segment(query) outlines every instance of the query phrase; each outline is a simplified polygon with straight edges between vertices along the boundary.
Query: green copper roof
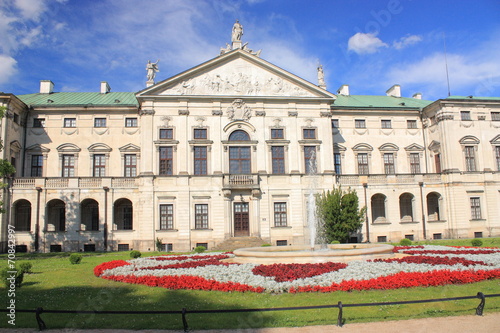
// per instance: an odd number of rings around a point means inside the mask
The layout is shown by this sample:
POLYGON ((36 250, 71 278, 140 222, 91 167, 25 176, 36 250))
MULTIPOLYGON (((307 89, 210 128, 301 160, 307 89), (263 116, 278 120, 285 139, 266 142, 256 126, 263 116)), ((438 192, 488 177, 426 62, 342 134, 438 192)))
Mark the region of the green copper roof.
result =
POLYGON ((22 95, 17 96, 21 101, 30 106, 108 106, 137 106, 139 105, 134 93, 126 92, 111 92, 104 94, 97 92, 57 92, 59 93, 43 94, 39 93, 22 95))
POLYGON ((353 108, 422 108, 432 103, 432 101, 423 100, 419 99, 402 97, 382 96, 362 95, 351 95, 347 96, 339 94, 332 107, 353 108))
POLYGON ((450 96, 445 99, 453 99, 458 100, 456 99, 471 100, 499 100, 500 102, 500 97, 489 97, 471 96, 450 96))

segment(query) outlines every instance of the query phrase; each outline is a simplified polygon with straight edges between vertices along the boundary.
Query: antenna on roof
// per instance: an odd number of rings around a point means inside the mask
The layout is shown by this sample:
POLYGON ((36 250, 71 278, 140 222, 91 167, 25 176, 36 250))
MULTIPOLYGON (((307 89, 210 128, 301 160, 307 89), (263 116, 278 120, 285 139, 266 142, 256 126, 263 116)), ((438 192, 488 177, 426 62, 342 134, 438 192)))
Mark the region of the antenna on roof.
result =
POLYGON ((449 96, 451 95, 450 90, 450 85, 449 76, 447 60, 446 42, 445 37, 445 33, 443 32, 444 50, 445 59, 446 75, 447 79, 448 95, 449 96))

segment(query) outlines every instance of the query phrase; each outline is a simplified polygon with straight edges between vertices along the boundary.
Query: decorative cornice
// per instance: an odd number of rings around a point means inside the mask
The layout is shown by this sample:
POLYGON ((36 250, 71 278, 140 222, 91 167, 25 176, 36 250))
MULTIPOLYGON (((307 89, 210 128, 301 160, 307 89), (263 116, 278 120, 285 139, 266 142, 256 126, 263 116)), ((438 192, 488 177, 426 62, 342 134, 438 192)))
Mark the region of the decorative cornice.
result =
POLYGON ((330 118, 332 117, 332 113, 327 111, 328 112, 320 112, 320 117, 326 117, 330 118))
POLYGON ((155 110, 151 109, 141 109, 139 110, 139 114, 140 116, 147 115, 153 115, 155 114, 155 110))
POLYGON ((180 109, 179 111, 178 109, 178 114, 181 115, 189 116, 188 115, 190 114, 189 110, 185 109, 180 109))
POLYGON ((289 111, 288 114, 289 117, 296 117, 298 116, 298 112, 296 111, 289 111))

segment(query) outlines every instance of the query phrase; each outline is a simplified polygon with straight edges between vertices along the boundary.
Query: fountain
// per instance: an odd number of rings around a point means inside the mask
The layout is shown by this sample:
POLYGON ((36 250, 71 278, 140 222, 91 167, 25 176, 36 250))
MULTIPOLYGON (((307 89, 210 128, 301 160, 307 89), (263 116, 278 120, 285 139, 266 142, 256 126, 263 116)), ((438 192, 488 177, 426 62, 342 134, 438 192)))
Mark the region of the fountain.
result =
POLYGON ((315 157, 313 151, 309 160, 308 175, 310 179, 309 193, 307 199, 307 205, 308 209, 307 216, 310 238, 310 245, 277 246, 244 248, 238 249, 233 252, 235 257, 229 260, 236 263, 257 263, 262 264, 285 263, 309 263, 332 262, 346 262, 356 260, 364 260, 382 258, 390 258, 395 256, 392 245, 382 244, 357 243, 353 244, 340 244, 316 245, 319 221, 317 215, 315 192, 317 188, 317 178, 315 157))

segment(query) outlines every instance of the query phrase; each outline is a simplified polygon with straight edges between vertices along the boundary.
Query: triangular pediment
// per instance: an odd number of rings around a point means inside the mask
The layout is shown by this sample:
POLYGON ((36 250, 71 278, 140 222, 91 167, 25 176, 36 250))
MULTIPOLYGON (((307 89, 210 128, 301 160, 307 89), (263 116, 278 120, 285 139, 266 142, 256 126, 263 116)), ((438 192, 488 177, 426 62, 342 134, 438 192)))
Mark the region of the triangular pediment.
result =
POLYGON ((254 55, 240 49, 236 49, 152 86, 138 93, 137 97, 154 95, 159 96, 218 96, 243 97, 248 96, 271 97, 285 97, 335 99, 335 95, 254 55))

